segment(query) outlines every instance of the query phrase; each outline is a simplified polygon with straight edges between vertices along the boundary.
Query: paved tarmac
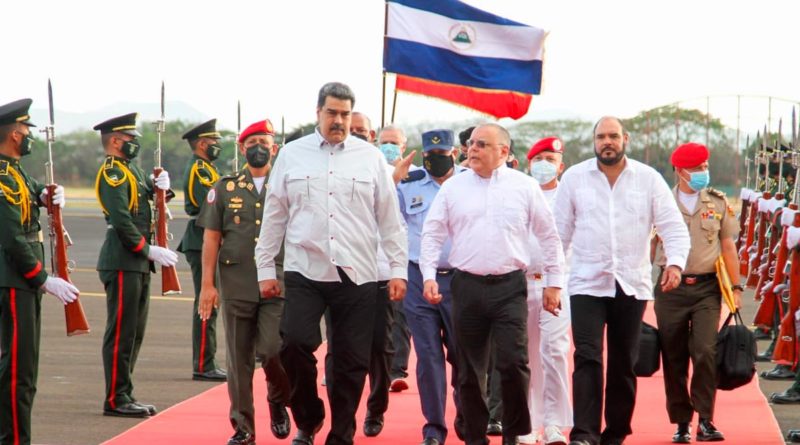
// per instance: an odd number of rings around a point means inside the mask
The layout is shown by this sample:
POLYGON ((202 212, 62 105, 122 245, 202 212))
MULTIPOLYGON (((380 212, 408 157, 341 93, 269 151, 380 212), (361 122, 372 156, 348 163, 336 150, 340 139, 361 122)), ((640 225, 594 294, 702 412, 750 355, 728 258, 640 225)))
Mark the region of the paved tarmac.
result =
MULTIPOLYGON (((82 291, 81 300, 92 328, 91 334, 66 338, 62 307, 53 296, 45 295, 43 302, 43 319, 38 392, 34 403, 33 434, 34 443, 54 445, 85 445, 98 444, 135 425, 140 419, 123 419, 103 416, 104 379, 100 352, 106 316, 104 292, 95 270, 96 259, 106 228, 98 209, 70 200, 65 217, 65 224, 75 244, 69 251, 70 258, 77 263, 71 278, 82 291)), ((215 384, 191 380, 191 339, 190 334, 193 291, 188 265, 182 255, 178 268, 183 291, 181 296, 160 297, 160 274, 153 277, 152 296, 147 331, 134 375, 135 395, 142 402, 154 404, 161 410, 208 389, 215 384)), ((783 431, 789 428, 800 428, 800 405, 775 405, 773 409, 783 431)), ((173 249, 177 247, 187 221, 180 205, 170 205, 175 218, 169 227, 175 238, 170 244, 173 249)), ((761 380, 760 385, 765 394, 783 390, 790 385, 789 381, 773 382, 761 380)), ((745 294, 744 320, 751 320, 755 307, 751 290, 745 294)), ((224 341, 220 325, 217 360, 224 365, 224 341)), ((769 363, 759 363, 759 371, 772 368, 769 363)), ((761 341, 758 346, 762 351, 768 343, 761 341)), ((719 428, 724 432, 726 425, 718 424, 719 428)))

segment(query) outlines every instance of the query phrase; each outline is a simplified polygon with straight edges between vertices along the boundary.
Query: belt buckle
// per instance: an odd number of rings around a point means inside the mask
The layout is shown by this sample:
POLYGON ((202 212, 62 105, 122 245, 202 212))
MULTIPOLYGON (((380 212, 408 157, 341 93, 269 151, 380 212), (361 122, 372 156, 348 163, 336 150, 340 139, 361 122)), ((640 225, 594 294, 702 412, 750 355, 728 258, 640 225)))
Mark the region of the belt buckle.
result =
POLYGON ((697 278, 695 277, 685 277, 684 280, 685 284, 690 285, 696 284, 697 280, 697 278))

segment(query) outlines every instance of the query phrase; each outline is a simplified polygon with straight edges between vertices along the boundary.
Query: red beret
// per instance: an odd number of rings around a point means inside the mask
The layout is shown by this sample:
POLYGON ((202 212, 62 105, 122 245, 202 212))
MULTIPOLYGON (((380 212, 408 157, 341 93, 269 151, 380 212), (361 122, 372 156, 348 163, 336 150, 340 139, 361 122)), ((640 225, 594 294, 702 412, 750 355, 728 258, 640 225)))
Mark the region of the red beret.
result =
POLYGON ((238 143, 243 143, 247 137, 258 134, 261 135, 273 135, 275 134, 273 125, 269 119, 264 120, 256 122, 247 127, 240 135, 238 139, 238 143))
POLYGON ((559 138, 555 137, 549 137, 540 140, 533 145, 529 151, 526 158, 530 161, 533 157, 540 153, 544 151, 549 151, 557 153, 563 153, 563 142, 559 138))
POLYGON ((696 167, 709 159, 709 152, 705 145, 690 142, 678 146, 673 152, 670 159, 672 165, 677 168, 689 168, 696 167))

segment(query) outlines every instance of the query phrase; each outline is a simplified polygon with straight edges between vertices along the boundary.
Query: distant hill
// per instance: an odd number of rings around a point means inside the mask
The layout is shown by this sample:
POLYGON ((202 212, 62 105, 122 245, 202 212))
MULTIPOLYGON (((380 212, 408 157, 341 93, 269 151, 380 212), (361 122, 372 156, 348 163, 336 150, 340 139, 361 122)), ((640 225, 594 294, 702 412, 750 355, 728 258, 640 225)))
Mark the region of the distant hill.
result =
MULTIPOLYGON (((113 117, 133 112, 140 112, 139 125, 145 125, 156 120, 160 115, 160 104, 151 103, 118 102, 97 110, 81 113, 67 112, 56 109, 55 114, 56 132, 62 134, 78 130, 89 130, 96 124, 113 117)), ((188 122, 199 122, 209 119, 206 115, 200 112, 187 103, 180 101, 167 101, 165 106, 166 110, 166 116, 168 120, 180 120, 188 122)), ((31 108, 32 121, 40 127, 46 125, 49 120, 47 109, 37 108, 31 108)))

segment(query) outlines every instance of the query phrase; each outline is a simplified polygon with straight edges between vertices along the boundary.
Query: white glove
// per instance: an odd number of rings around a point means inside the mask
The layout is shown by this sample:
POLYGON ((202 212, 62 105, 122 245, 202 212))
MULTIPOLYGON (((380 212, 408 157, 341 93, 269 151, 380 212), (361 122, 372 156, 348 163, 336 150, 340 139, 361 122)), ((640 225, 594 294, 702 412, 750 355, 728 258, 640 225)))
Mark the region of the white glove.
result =
POLYGON ((751 190, 747 188, 742 188, 740 191, 740 199, 745 200, 749 200, 750 194, 751 194, 751 190))
POLYGON ((42 289, 46 292, 55 296, 65 305, 74 301, 79 297, 79 289, 72 284, 60 278, 56 277, 48 276, 45 282, 42 286, 42 289))
POLYGON ((789 208, 784 208, 781 217, 781 224, 784 226, 788 227, 792 226, 794 218, 796 211, 789 208))
POLYGON ((795 247, 800 241, 800 227, 788 227, 787 240, 787 248, 791 249, 795 247))
MULTIPOLYGON (((53 201, 54 204, 60 206, 58 207, 64 208, 65 204, 65 195, 63 186, 57 185, 54 192, 53 201)), ((41 193, 39 197, 42 202, 47 203, 48 191, 49 190, 46 186, 41 193)))
POLYGON ((159 246, 151 245, 149 251, 148 258, 153 261, 159 264, 160 266, 169 267, 173 266, 177 264, 178 258, 177 253, 169 249, 160 247, 159 246))
POLYGON ((162 170, 158 177, 156 179, 152 173, 150 178, 153 179, 155 186, 162 190, 166 191, 170 189, 170 180, 167 170, 162 170))

